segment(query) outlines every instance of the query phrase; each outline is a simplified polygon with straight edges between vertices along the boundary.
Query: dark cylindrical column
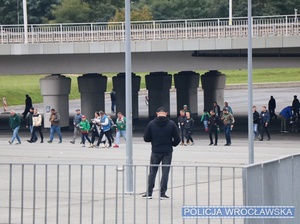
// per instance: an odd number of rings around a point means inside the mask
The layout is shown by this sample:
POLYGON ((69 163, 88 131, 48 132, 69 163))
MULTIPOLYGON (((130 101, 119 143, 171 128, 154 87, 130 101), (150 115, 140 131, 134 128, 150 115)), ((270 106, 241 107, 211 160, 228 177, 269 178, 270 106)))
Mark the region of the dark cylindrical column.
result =
POLYGON ((60 115, 60 127, 69 127, 69 97, 71 85, 71 79, 67 77, 63 76, 59 74, 53 74, 40 79, 40 85, 41 95, 43 96, 44 118, 44 127, 48 129, 51 125, 49 120, 51 113, 50 109, 54 108, 60 115))
POLYGON ((170 92, 172 81, 172 75, 171 75, 166 72, 154 72, 147 75, 145 77, 146 83, 146 87, 148 91, 149 103, 148 110, 149 108, 149 117, 150 119, 156 116, 156 110, 161 106, 165 107, 168 111, 170 114, 170 92))
MULTIPOLYGON (((118 74, 112 78, 113 86, 114 89, 116 93, 116 112, 121 112, 126 116, 126 112, 125 91, 125 73, 120 73, 118 74)), ((141 77, 140 76, 136 76, 136 74, 132 73, 132 118, 134 119, 138 119, 139 115, 139 110, 138 95, 140 88, 141 77)))
POLYGON ((97 111, 101 110, 105 111, 105 95, 107 84, 107 77, 97 73, 89 73, 84 75, 77 78, 79 91, 81 95, 81 108, 82 114, 86 115, 87 119, 89 120, 93 118, 94 118, 94 112, 97 111))
POLYGON ((195 117, 196 116, 198 115, 198 91, 200 75, 198 73, 191 71, 182 71, 174 75, 174 79, 176 91, 177 101, 177 114, 179 114, 179 112, 183 107, 183 105, 187 105, 189 110, 191 111, 191 115, 195 117))
POLYGON ((202 89, 204 90, 204 108, 210 111, 213 107, 213 103, 216 101, 219 105, 223 105, 224 99, 224 91, 226 80, 226 75, 219 72, 219 71, 215 70, 212 70, 208 72, 201 76, 202 89))

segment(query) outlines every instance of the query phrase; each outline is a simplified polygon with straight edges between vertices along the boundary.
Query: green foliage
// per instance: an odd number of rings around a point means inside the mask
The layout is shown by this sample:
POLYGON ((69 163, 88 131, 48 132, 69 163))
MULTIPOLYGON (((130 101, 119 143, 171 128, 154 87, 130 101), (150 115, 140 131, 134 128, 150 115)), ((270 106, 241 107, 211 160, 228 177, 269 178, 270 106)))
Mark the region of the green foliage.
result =
MULTIPOLYGON (((144 6, 140 9, 137 9, 131 10, 131 21, 148 21, 153 19, 153 17, 151 13, 150 8, 146 6, 144 6)), ((125 21, 125 10, 123 7, 121 10, 117 10, 117 11, 114 17, 109 21, 112 22, 121 22, 125 21)))
POLYGON ((60 23, 75 23, 90 22, 90 19, 89 21, 91 10, 89 4, 80 0, 62 0, 61 5, 59 5, 55 6, 52 12, 55 18, 55 22, 60 23))

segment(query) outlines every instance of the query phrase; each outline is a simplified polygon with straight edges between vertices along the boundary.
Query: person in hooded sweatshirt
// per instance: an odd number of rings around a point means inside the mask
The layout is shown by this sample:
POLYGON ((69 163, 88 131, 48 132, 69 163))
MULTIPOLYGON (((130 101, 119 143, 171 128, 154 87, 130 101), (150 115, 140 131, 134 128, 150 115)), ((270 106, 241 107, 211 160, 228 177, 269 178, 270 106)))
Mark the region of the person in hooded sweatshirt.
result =
POLYGON ((145 198, 152 199, 153 187, 154 189, 156 175, 158 170, 158 165, 161 164, 166 166, 162 166, 162 175, 160 185, 160 199, 165 199, 170 198, 166 195, 169 173, 170 167, 172 159, 173 147, 176 147, 180 142, 180 137, 175 122, 171 121, 167 116, 167 110, 163 107, 159 107, 156 112, 157 117, 150 121, 145 130, 144 137, 144 142, 151 142, 152 148, 150 160, 150 165, 155 165, 150 167, 150 172, 148 178, 148 183, 147 192, 141 197, 145 198))

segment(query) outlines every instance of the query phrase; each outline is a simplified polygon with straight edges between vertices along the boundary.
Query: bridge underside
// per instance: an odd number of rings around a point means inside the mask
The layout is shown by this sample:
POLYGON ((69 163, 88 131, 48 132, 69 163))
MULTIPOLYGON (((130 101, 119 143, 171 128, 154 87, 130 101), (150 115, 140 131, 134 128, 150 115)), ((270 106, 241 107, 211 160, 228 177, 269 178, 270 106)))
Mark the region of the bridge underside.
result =
MULTIPOLYGON (((113 72, 116 73, 125 71, 125 53, 104 53, 102 54, 67 54, 45 55, 22 55, 0 56, 0 74, 51 74, 55 73, 64 74, 103 73, 113 72)), ((132 53, 132 72, 167 71, 202 70, 247 69, 247 50, 223 51, 219 51, 196 51, 152 52, 148 52, 132 53)), ((300 67, 299 58, 300 60, 299 48, 283 49, 253 49, 253 68, 295 68, 300 67)))

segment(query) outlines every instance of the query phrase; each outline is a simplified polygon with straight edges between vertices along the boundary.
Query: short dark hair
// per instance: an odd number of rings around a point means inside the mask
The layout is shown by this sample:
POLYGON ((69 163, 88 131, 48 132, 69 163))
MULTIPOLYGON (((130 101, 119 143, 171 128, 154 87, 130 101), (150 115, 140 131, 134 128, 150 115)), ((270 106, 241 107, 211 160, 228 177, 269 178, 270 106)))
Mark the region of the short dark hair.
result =
POLYGON ((163 107, 159 107, 156 112, 167 112, 167 110, 163 107))

